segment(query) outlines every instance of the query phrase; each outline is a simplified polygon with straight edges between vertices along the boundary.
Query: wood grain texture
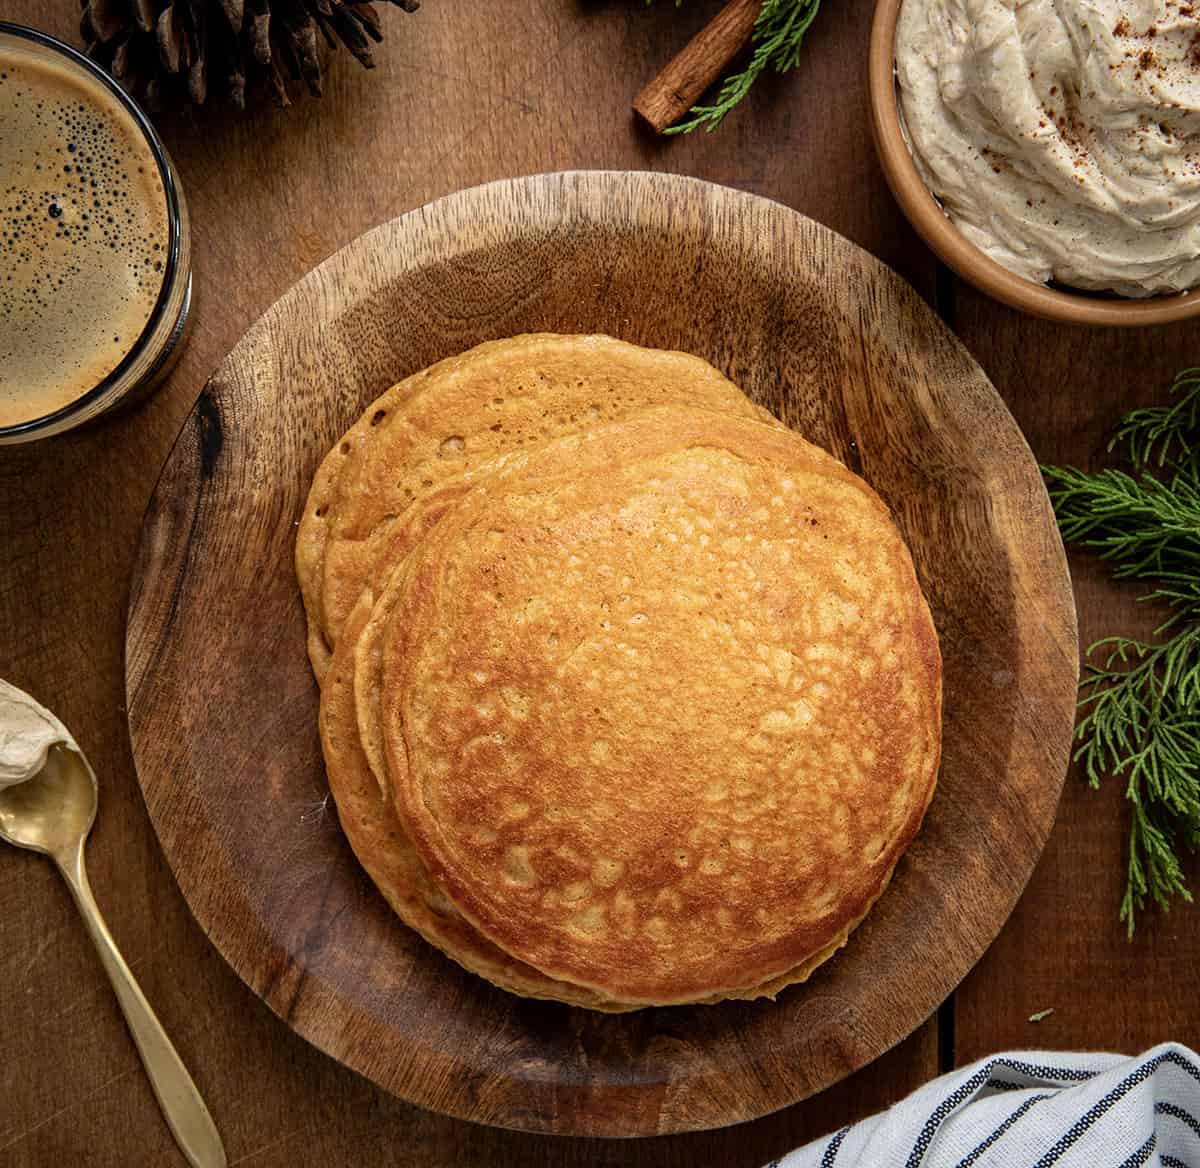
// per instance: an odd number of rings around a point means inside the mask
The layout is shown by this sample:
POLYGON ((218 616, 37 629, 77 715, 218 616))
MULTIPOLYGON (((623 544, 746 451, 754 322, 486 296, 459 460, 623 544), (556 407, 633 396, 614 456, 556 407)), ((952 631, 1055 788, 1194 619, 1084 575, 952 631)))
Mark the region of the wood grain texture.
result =
MULTIPOLYGON (((1122 779, 1111 779, 1098 791, 1090 790, 1078 768, 1071 770, 1052 840, 1021 905, 989 956, 956 997, 956 1056, 963 1062, 1007 1045, 1137 1052, 1166 1039, 1200 1047, 1196 970, 1200 965, 1200 922, 1195 908, 1179 901, 1170 913, 1143 913, 1133 942, 1116 915, 1124 887, 1129 815, 1122 779), (1055 1014, 1036 1026, 1025 1023, 1032 1012, 1053 1006, 1055 1014)), ((1165 402, 1175 371, 1198 363, 1196 326, 1118 332, 1063 328, 1031 320, 959 286, 955 324, 992 375, 1043 461, 1097 468, 1115 464, 1106 448, 1113 427, 1129 409, 1165 402)), ((1137 582, 1112 585, 1100 560, 1079 551, 1070 556, 1079 610, 1081 646, 1115 633, 1149 636, 1157 616, 1135 600, 1146 589, 1137 582)), ((1194 890, 1200 880, 1200 856, 1186 864, 1194 890)))
POLYGON ((558 1134, 629 1137, 708 1128, 755 1118, 829 1086, 903 1039, 935 1009, 991 941, 1016 901, 1048 833, 1067 763, 1076 663, 1074 608, 1063 555, 1037 468, 1013 421, 974 363, 911 288, 858 247, 773 202, 677 176, 577 172, 490 184, 439 200, 357 239, 296 285, 252 328, 206 385, 152 499, 133 578, 127 646, 127 688, 133 749, 149 811, 177 879, 201 925, 244 980, 300 1035, 402 1098, 477 1122, 558 1134), (511 997, 458 970, 396 922, 337 833, 308 831, 302 810, 326 794, 302 614, 291 562, 295 528, 316 465, 349 424, 388 384, 484 340, 533 331, 607 333, 635 343, 697 353, 734 378, 751 397, 859 470, 890 505, 909 543, 942 640, 946 686, 942 775, 925 824, 882 899, 839 957, 777 1003, 737 1003, 609 1017, 511 997))

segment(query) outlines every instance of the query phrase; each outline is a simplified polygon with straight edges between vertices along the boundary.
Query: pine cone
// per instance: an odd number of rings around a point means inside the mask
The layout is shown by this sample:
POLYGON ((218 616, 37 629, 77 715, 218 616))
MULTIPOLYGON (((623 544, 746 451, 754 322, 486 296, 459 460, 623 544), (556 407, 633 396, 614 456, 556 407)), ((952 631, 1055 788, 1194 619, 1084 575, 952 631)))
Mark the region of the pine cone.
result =
MULTIPOLYGON (((203 105, 208 95, 210 80, 223 88, 240 110, 245 108, 247 82, 266 81, 281 106, 290 105, 285 74, 294 80, 302 79, 311 94, 320 95, 322 86, 317 37, 318 31, 332 49, 342 42, 365 68, 374 68, 369 41, 382 41, 378 14, 370 0, 81 0, 83 10, 80 29, 89 56, 107 68, 124 88, 152 109, 162 109, 171 99, 184 98, 203 105)), ((420 0, 385 0, 411 13, 417 9, 420 0)))

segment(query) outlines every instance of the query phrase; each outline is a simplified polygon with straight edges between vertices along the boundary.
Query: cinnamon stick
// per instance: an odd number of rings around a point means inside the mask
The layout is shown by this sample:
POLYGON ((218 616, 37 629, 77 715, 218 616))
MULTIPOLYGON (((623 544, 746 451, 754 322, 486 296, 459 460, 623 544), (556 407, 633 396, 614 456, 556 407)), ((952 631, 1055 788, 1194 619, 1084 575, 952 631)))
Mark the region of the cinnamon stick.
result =
POLYGON ((636 97, 632 108, 660 135, 684 115, 711 84, 726 70, 730 63, 749 41, 754 23, 761 9, 762 0, 732 0, 698 33, 636 97))

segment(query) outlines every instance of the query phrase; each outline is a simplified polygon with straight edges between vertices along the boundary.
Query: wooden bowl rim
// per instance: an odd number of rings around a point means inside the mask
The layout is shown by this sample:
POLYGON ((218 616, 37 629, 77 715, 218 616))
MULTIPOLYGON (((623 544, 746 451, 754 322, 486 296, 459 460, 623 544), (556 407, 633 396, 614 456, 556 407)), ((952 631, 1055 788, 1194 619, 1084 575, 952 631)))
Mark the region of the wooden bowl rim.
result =
POLYGON ((1103 299, 1057 290, 1021 277, 996 262, 969 241, 951 223, 926 186, 915 165, 901 127, 895 79, 894 44, 902 0, 877 0, 872 27, 868 58, 871 129, 887 184, 915 231, 949 268, 985 293, 1008 306, 1052 321, 1089 326, 1150 326, 1180 321, 1200 315, 1200 289, 1144 299, 1103 299))
MULTIPOLYGON (((202 808, 180 799, 179 779, 192 766, 183 723, 172 722, 173 737, 147 735, 162 695, 160 671, 190 604, 193 532, 210 528, 206 498, 228 474, 227 459, 247 456, 234 437, 255 411, 237 401, 235 363, 284 327, 286 310, 310 296, 331 294, 344 257, 394 245, 400 232, 413 235, 412 250, 394 251, 408 275, 470 254, 469 240, 454 228, 479 219, 479 204, 504 193, 515 200, 525 229, 548 219, 577 229, 581 207, 600 197, 641 229, 676 230, 668 194, 694 204, 739 240, 738 247, 768 259, 773 271, 787 272, 787 244, 804 234, 827 235, 852 248, 900 299, 929 313, 919 294, 868 252, 805 216, 770 199, 697 179, 651 172, 570 171, 505 179, 446 195, 365 232, 297 281, 241 337, 202 390, 166 460, 146 513, 132 572, 125 646, 126 698, 133 756, 147 810, 173 876, 202 929, 237 975, 295 1033, 337 1061, 410 1103, 465 1120, 551 1135, 606 1137, 657 1136, 746 1122, 811 1096, 813 1087, 799 1087, 785 1062, 767 1076, 746 1050, 730 1065, 701 1059, 685 1068, 685 1081, 657 1080, 656 1063, 638 1073, 637 1087, 673 1085, 677 1096, 714 1094, 715 1103, 702 1117, 654 1102, 651 1115, 634 1106, 625 1086, 597 1076, 548 1084, 540 1067, 510 1066, 507 1078, 527 1089, 541 1110, 497 1111, 489 1095, 477 1093, 476 1068, 407 1034, 405 1050, 421 1055, 403 1063, 383 1062, 350 1033, 369 1010, 312 968, 305 951, 283 947, 245 890, 216 889, 208 883, 212 865, 231 865, 202 808), (754 1088, 732 1102, 727 1098, 730 1076, 754 1088), (448 1068, 462 1072, 461 1083, 447 1093, 442 1080, 448 1068), (571 1110, 585 1103, 597 1106, 582 1122, 571 1110), (756 224, 761 230, 736 230, 739 224, 756 224)), ((996 895, 998 913, 965 922, 962 936, 972 955, 964 969, 954 960, 917 971, 931 983, 922 987, 921 1010, 876 1034, 830 986, 793 1004, 739 1003, 679 1010, 769 1010, 790 1018, 796 1058, 804 1060, 797 1018, 845 1016, 855 1023, 832 1057, 840 1072, 814 1089, 820 1091, 879 1056, 919 1026, 978 960, 1008 918, 1045 846, 1066 775, 1077 673, 1077 628, 1066 559, 1028 443, 981 369, 953 333, 931 314, 931 321, 972 375, 964 396, 977 392, 975 373, 1003 418, 1002 432, 1031 466, 1035 509, 1042 511, 1057 572, 1042 613, 1061 616, 1064 640, 1052 648, 1062 658, 1061 691, 1045 704, 1056 731, 1037 775, 1043 799, 1017 816, 1023 833, 1021 860, 996 895)), ((1028 592, 1021 612, 1034 616, 1028 592)))

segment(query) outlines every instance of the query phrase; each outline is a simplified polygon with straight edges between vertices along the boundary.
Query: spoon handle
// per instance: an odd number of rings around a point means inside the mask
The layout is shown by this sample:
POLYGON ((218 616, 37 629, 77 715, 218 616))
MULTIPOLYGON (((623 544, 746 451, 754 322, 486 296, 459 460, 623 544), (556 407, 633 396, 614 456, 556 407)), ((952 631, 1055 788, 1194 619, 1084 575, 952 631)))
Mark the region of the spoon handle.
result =
POLYGON ((119 951, 105 923, 91 891, 83 861, 83 844, 82 840, 73 854, 54 856, 55 861, 68 884, 118 1000, 160 1107, 173 1136, 192 1168, 226 1168, 227 1158, 217 1129, 191 1077, 119 951))

